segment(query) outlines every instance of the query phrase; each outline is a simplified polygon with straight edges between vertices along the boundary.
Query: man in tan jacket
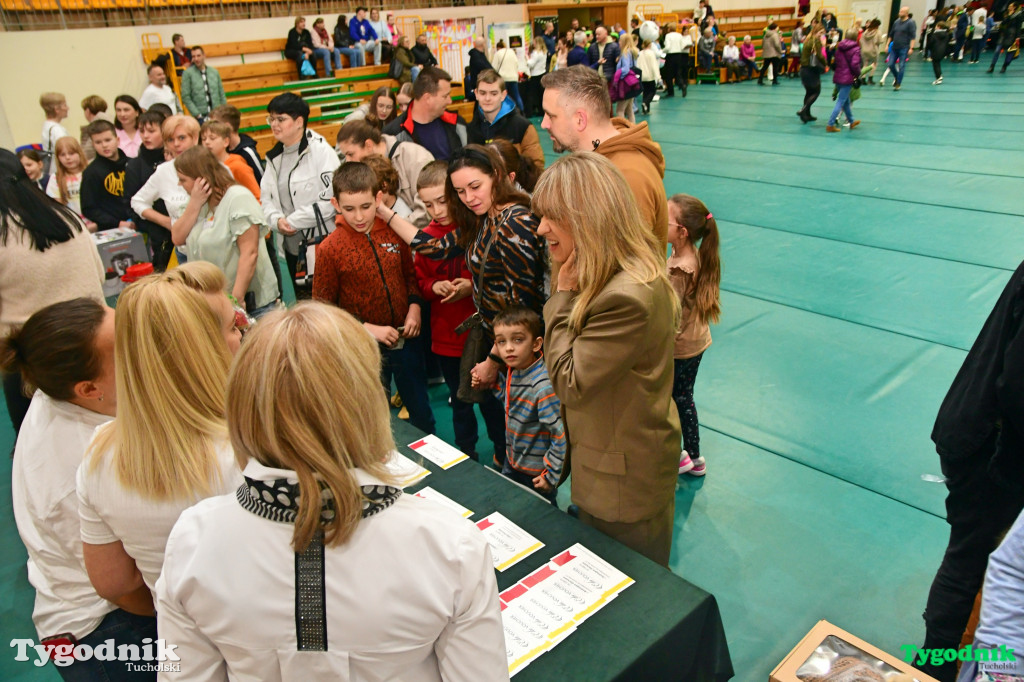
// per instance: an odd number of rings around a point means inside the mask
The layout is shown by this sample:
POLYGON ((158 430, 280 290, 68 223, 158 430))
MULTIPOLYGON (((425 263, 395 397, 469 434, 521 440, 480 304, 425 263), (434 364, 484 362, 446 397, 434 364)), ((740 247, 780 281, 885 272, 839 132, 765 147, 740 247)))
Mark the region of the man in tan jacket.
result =
POLYGON ((778 85, 778 78, 781 68, 783 53, 783 49, 781 39, 777 30, 777 24, 773 21, 767 28, 762 40, 762 56, 763 60, 758 82, 759 85, 764 85, 764 79, 770 65, 772 68, 772 85, 778 85))
POLYGON ((609 159, 623 174, 633 193, 642 214, 660 243, 662 257, 666 256, 668 222, 667 201, 663 182, 665 163, 660 147, 651 137, 646 121, 634 126, 622 118, 611 119, 611 103, 606 81, 593 70, 581 65, 554 71, 544 76, 541 83, 544 88, 542 128, 549 132, 555 152, 595 151, 609 159))
POLYGON ((354 161, 361 161, 367 156, 376 154, 389 159, 399 176, 399 185, 398 196, 414 211, 408 220, 421 229, 430 224, 430 218, 416 188, 419 174, 423 167, 435 160, 432 155, 426 148, 410 141, 400 141, 389 135, 383 135, 377 128, 363 120, 355 120, 345 124, 338 133, 336 149, 343 162, 354 161))

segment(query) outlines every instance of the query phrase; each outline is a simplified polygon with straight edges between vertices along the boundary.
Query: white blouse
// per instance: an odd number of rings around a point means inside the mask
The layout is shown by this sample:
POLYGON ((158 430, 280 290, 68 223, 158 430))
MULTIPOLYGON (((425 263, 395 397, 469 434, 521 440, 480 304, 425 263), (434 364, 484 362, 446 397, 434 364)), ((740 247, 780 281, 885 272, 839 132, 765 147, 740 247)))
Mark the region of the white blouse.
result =
POLYGON ((19 534, 28 552, 28 577, 36 592, 33 620, 40 639, 69 632, 79 639, 93 632, 106 614, 114 610, 117 606, 98 596, 90 581, 83 562, 78 503, 76 492, 76 473, 95 428, 112 419, 68 402, 56 400, 37 390, 18 436, 12 468, 12 501, 19 534))
MULTIPOLYGON (((293 525, 263 518, 243 508, 234 494, 205 500, 182 514, 168 541, 163 574, 157 584, 158 627, 162 638, 177 645, 183 672, 191 682, 211 680, 266 682, 309 679, 435 681, 440 680, 478 682, 509 679, 495 575, 488 543, 471 522, 430 501, 402 494, 392 506, 362 520, 343 546, 324 548, 327 651, 297 651, 295 579, 296 556, 291 545, 293 525)), ((293 472, 265 467, 252 460, 245 470, 246 477, 264 481, 294 477, 293 472)), ((354 473, 361 486, 382 484, 357 468, 354 473)), ((159 679, 178 679, 173 672, 159 679)))
MULTIPOLYGON (((151 500, 123 487, 112 464, 112 454, 108 452, 97 455, 99 462, 94 466, 93 458, 79 466, 77 481, 82 542, 98 545, 121 541, 126 552, 134 559, 148 587, 153 591, 162 568, 167 537, 182 511, 195 504, 200 500, 151 500)), ((229 442, 225 439, 216 448, 221 483, 214 488, 213 495, 221 495, 235 490, 243 482, 229 442)))

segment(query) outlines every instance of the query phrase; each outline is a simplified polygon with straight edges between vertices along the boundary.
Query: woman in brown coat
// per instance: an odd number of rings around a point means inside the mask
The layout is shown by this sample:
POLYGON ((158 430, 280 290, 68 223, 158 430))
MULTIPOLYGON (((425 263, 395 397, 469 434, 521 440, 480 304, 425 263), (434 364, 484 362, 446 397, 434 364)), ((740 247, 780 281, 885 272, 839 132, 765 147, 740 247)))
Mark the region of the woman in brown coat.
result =
POLYGON ((542 218, 537 232, 547 239, 552 260, 561 265, 555 290, 544 309, 546 323, 545 360, 553 387, 563 406, 563 417, 569 437, 572 468, 572 501, 580 507, 579 519, 667 567, 671 546, 675 493, 681 437, 679 419, 672 400, 674 338, 680 317, 680 304, 667 278, 663 251, 641 216, 624 176, 610 161, 596 153, 584 151, 558 159, 542 176, 533 195, 533 211, 542 218))

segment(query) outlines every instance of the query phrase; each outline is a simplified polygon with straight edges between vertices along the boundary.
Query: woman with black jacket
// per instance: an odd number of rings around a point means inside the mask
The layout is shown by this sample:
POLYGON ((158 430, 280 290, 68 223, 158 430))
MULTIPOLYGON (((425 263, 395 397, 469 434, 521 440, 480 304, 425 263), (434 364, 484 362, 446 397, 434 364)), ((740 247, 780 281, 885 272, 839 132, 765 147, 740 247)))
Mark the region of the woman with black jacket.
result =
POLYGON ((296 62, 299 80, 303 80, 302 63, 312 58, 313 52, 312 35, 306 27, 306 21, 304 17, 300 16, 295 19, 294 29, 289 30, 285 50, 285 57, 296 62))
POLYGON ((350 67, 360 67, 365 66, 365 53, 360 49, 354 48, 348 25, 347 19, 345 15, 339 15, 333 34, 335 48, 348 57, 350 67))

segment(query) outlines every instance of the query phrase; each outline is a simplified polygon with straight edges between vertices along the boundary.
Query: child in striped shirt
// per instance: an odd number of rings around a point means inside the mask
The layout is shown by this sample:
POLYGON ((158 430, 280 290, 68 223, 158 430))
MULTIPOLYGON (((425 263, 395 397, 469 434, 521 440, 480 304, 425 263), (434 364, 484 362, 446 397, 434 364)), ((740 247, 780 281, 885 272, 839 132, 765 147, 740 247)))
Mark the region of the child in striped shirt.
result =
POLYGON ((560 402, 556 396, 543 361, 541 351, 543 344, 541 319, 535 311, 521 306, 504 308, 494 319, 495 349, 507 368, 504 374, 499 374, 495 395, 504 405, 506 428, 506 458, 502 471, 505 476, 534 490, 554 504, 566 450, 566 440, 560 414, 560 402))

